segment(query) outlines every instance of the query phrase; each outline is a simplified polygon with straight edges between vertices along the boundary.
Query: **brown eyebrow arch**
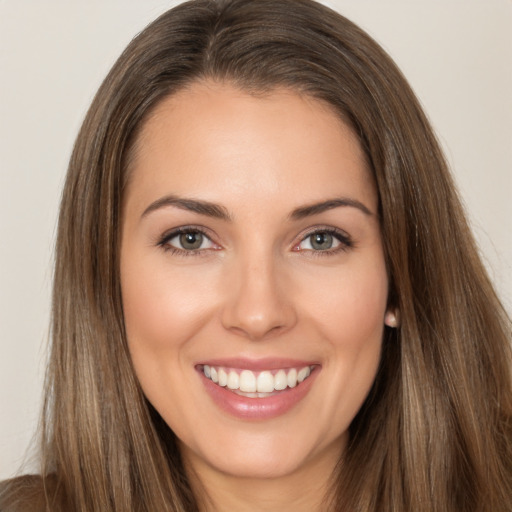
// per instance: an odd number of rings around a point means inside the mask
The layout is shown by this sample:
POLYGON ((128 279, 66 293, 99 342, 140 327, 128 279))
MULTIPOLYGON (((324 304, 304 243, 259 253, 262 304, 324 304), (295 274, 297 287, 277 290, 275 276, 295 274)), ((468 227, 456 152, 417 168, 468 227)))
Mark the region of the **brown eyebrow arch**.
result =
POLYGON ((364 204, 357 200, 348 198, 335 198, 297 208, 291 213, 290 218, 294 220, 298 220, 336 208, 341 207, 351 207, 356 208, 363 212, 364 214, 369 216, 373 215, 369 208, 367 208, 364 204))
POLYGON ((144 211, 141 216, 141 219, 156 210, 169 206, 174 206, 181 209, 191 211, 203 215, 223 220, 230 221, 231 217, 226 208, 217 204, 206 201, 186 198, 182 198, 172 195, 168 195, 157 200, 150 204, 144 211))

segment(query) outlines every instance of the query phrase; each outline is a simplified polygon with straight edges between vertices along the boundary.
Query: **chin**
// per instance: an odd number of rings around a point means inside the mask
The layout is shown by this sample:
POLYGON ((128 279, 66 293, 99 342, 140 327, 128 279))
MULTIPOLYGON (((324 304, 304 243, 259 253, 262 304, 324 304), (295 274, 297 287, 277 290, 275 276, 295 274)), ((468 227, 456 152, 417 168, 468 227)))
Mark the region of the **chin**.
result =
POLYGON ((236 478, 259 479, 279 479, 302 472, 307 473, 322 465, 322 461, 329 459, 331 468, 335 466, 345 446, 345 436, 326 442, 326 438, 309 439, 305 433, 297 430, 293 424, 283 432, 279 432, 268 430, 256 434, 232 435, 225 439, 218 439, 217 443, 201 446, 196 446, 194 450, 181 443, 181 449, 183 457, 191 462, 198 462, 214 471, 236 478), (289 428, 293 428, 298 436, 290 435, 289 428))

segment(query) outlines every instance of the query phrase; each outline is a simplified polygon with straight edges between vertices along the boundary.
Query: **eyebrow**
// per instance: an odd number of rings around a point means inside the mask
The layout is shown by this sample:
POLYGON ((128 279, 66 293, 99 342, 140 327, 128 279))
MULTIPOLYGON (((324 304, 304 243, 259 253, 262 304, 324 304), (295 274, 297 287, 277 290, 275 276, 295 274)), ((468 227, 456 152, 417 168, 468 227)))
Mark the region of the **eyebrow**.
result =
MULTIPOLYGON (((172 206, 203 215, 231 222, 232 218, 228 210, 223 206, 207 201, 188 198, 181 198, 173 195, 169 195, 161 198, 150 204, 144 211, 141 216, 141 219, 152 212, 165 207, 172 206)), ((358 209, 368 216, 374 215, 364 204, 357 200, 349 198, 334 198, 327 200, 300 207, 292 211, 289 218, 293 220, 300 220, 310 216, 316 215, 335 208, 342 207, 352 207, 358 209)))
POLYGON ((206 201, 186 198, 182 198, 172 195, 168 195, 157 200, 149 205, 144 211, 141 216, 141 219, 154 211, 165 207, 172 206, 185 210, 194 212, 203 215, 227 221, 231 220, 231 216, 226 208, 220 205, 206 201))
POLYGON ((297 208, 290 214, 290 218, 294 220, 299 220, 314 215, 319 214, 332 209, 340 207, 352 207, 360 210, 366 215, 371 216, 373 215, 369 208, 367 208, 364 204, 357 200, 349 198, 335 198, 297 208))

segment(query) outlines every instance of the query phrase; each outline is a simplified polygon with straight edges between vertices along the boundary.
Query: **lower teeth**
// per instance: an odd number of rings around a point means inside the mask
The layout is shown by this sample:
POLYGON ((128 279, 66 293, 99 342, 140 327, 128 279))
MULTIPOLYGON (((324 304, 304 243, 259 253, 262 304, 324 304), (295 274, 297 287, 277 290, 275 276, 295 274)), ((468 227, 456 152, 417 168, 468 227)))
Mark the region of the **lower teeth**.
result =
MULTIPOLYGON (((261 392, 243 392, 238 389, 236 390, 229 390, 240 396, 252 398, 264 398, 272 396, 278 393, 278 391, 273 392, 269 393, 261 392)), ((230 388, 226 388, 224 389, 228 389, 230 388)))

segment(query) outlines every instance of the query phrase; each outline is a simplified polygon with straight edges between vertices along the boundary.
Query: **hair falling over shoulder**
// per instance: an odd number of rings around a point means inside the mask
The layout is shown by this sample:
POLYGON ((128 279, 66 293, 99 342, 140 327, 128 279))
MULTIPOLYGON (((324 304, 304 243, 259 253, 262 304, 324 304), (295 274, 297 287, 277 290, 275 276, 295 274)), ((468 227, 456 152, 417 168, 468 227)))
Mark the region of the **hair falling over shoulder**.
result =
POLYGON ((365 32, 335 12, 311 0, 191 0, 163 14, 132 41, 103 82, 87 114, 74 147, 63 194, 57 235, 52 320, 52 343, 42 424, 41 477, 21 477, 2 484, 0 498, 1 512, 24 510, 80 512, 162 511, 191 512, 198 510, 173 434, 144 397, 133 371, 124 331, 119 274, 119 232, 124 186, 129 178, 130 160, 139 128, 158 102, 193 82, 206 79, 231 83, 255 95, 281 86, 321 100, 331 106, 358 135, 372 169, 379 194, 381 227, 391 287, 389 300, 401 311, 400 329, 386 329, 380 368, 373 389, 350 427, 350 443, 334 477, 330 501, 333 511, 370 512, 512 512, 512 391, 511 324, 487 277, 437 140, 413 92, 391 59, 365 32))

